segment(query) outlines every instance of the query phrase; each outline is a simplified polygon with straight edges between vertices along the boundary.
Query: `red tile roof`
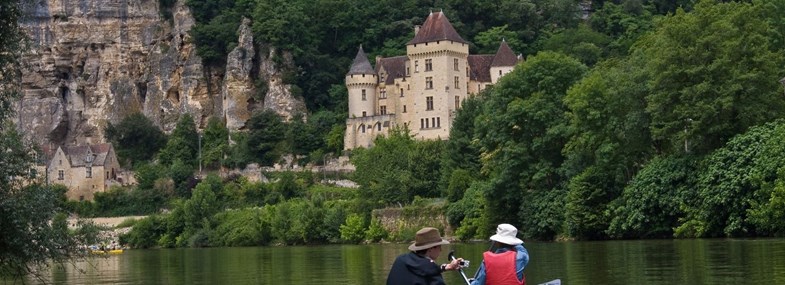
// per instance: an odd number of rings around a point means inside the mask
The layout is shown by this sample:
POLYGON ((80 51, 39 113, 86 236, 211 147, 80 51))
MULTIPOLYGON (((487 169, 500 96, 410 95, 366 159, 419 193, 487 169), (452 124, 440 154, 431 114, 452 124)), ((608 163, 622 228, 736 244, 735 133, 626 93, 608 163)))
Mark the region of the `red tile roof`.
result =
POLYGON ((457 32, 442 11, 435 13, 431 13, 425 21, 413 39, 407 43, 407 45, 446 40, 463 43, 467 43, 457 32))
POLYGON ((506 42, 503 40, 500 45, 494 57, 491 65, 492 67, 507 66, 514 66, 518 63, 518 58, 506 42))
POLYGON ((390 85, 388 84, 393 84, 395 79, 402 78, 406 76, 405 72, 406 67, 405 63, 408 58, 407 56, 395 56, 397 57, 382 58, 377 61, 376 68, 377 74, 383 66, 387 74, 384 83, 390 85))
POLYGON ((469 55, 467 59, 470 69, 470 80, 481 82, 492 82, 491 78, 490 71, 491 64, 494 58, 494 55, 469 55))

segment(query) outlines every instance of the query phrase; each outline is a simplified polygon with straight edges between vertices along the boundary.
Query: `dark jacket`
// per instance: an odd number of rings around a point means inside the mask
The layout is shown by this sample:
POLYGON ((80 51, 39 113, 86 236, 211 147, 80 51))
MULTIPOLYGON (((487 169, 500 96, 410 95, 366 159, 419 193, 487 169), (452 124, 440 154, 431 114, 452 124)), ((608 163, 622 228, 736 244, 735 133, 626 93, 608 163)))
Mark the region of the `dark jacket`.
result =
POLYGON ((440 266, 426 257, 420 256, 411 252, 397 257, 389 273, 386 285, 443 285, 445 284, 441 274, 440 266))

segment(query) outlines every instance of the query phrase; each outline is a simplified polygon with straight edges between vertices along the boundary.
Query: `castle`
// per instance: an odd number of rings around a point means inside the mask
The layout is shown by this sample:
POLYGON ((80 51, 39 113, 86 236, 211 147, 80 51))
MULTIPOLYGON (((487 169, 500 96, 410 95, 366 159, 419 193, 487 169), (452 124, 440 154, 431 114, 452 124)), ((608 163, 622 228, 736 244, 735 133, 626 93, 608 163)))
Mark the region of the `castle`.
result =
POLYGON ((469 42, 461 38, 443 12, 432 12, 421 26, 415 26, 415 37, 406 44, 406 55, 386 58, 377 57, 374 70, 361 46, 344 81, 348 90, 349 116, 344 141, 344 149, 349 150, 360 147, 371 147, 376 136, 388 134, 393 126, 407 127, 416 139, 448 139, 453 119, 463 100, 495 83, 504 75, 511 72, 520 59, 503 40, 495 54, 469 55, 469 42))

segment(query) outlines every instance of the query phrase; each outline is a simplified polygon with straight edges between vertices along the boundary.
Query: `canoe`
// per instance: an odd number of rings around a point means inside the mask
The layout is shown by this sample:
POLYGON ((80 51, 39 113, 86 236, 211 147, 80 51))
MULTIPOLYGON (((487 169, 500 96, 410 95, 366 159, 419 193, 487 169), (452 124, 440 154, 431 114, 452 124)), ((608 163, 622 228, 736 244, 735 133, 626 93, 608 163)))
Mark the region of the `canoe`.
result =
POLYGON ((116 249, 112 250, 108 250, 104 251, 100 250, 92 250, 91 253, 94 254, 121 254, 125 251, 122 249, 116 249))

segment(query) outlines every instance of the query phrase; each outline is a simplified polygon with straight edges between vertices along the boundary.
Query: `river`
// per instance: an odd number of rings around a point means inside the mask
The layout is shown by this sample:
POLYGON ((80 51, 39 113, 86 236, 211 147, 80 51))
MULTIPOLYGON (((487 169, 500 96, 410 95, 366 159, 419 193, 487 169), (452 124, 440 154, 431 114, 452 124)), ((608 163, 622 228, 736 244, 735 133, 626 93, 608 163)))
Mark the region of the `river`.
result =
MULTIPOLYGON (((179 249, 129 250, 120 255, 96 258, 63 268, 55 268, 46 274, 49 283, 60 284, 330 284, 384 284, 389 270, 396 256, 406 251, 407 244, 376 244, 372 245, 352 245, 179 249)), ((528 284, 537 284, 556 278, 569 285, 596 284, 616 285, 639 284, 706 284, 710 285, 743 284, 785 284, 785 239, 697 239, 683 240, 604 241, 598 242, 527 242, 526 246, 530 253, 531 260, 526 270, 528 284)), ((481 254, 488 247, 487 243, 445 245, 439 261, 445 262, 450 249, 471 262, 465 273, 472 276, 481 261, 481 254)), ((447 284, 464 284, 460 274, 451 271, 444 274, 447 284)))

